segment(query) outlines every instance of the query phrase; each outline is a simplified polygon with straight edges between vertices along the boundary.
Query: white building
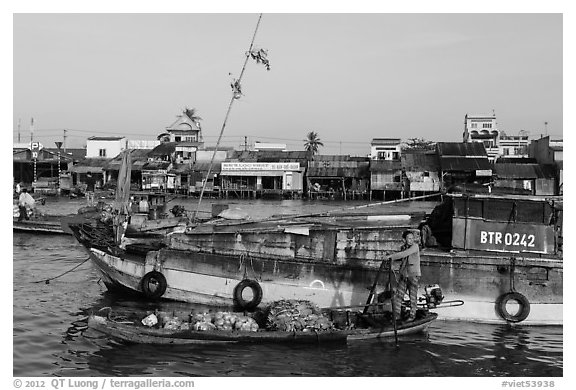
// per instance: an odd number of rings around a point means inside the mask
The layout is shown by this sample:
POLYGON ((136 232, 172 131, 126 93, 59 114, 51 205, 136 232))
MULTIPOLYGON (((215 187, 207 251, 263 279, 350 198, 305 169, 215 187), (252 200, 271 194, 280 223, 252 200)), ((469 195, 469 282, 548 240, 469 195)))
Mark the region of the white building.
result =
POLYGON ((463 142, 469 143, 472 142, 483 142, 489 160, 493 162, 500 154, 499 141, 500 143, 500 133, 497 127, 496 117, 495 114, 489 115, 472 115, 466 114, 465 119, 465 126, 463 136, 463 142))
POLYGON ((499 151, 500 157, 513 158, 523 158, 528 157, 528 146, 529 144, 528 135, 523 134, 522 130, 518 135, 510 136, 506 135, 502 131, 500 135, 499 146, 499 151))
POLYGON ((400 161, 401 151, 401 140, 397 138, 374 138, 371 142, 371 149, 370 158, 374 160, 379 160, 400 161))
POLYGON ((100 137, 94 136, 87 139, 86 154, 86 158, 114 158, 124 150, 126 149, 127 142, 125 137, 100 137))

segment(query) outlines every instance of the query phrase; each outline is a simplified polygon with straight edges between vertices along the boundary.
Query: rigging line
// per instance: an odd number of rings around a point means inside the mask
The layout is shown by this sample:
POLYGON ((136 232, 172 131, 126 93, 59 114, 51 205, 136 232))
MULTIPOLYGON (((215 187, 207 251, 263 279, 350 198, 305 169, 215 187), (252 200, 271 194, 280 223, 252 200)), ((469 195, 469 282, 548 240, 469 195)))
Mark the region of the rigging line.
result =
MULTIPOLYGON (((198 204, 193 218, 195 220, 202 201, 203 196, 212 168, 213 163, 227 122, 233 103, 236 98, 235 91, 232 91, 232 95, 225 118, 215 147, 205 179, 203 185, 199 198, 198 204)), ((250 53, 252 50, 260 22, 262 17, 262 12, 259 16, 249 49, 246 56, 241 72, 237 81, 238 86, 239 85, 245 70, 250 57, 250 53)))
POLYGON ((91 259, 89 257, 82 262, 83 263, 78 264, 71 269, 57 276, 50 278, 32 282, 30 283, 39 283, 43 282, 48 285, 51 280, 54 280, 76 269, 91 259))

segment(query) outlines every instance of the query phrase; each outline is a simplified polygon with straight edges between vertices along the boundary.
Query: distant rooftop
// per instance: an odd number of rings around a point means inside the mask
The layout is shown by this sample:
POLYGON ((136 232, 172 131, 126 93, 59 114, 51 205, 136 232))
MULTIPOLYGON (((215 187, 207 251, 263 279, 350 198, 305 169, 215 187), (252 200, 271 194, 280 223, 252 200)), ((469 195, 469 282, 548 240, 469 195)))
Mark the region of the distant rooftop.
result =
POLYGON ((401 139, 397 138, 373 138, 371 142, 372 147, 373 146, 378 145, 398 145, 401 143, 401 139))
POLYGON ((91 136, 93 137, 89 137, 88 140, 109 141, 118 140, 121 140, 125 138, 126 137, 107 137, 91 136))
POLYGON ((497 117, 493 114, 466 114, 466 118, 469 119, 494 119, 497 117))

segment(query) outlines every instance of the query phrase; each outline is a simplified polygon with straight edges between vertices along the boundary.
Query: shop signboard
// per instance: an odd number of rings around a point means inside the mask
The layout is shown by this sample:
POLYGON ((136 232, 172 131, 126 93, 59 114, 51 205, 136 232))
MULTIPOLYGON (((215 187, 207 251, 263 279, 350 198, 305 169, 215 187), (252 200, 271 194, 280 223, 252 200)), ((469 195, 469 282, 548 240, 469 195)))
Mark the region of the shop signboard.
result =
POLYGON ((276 163, 268 163, 246 162, 222 162, 221 165, 221 171, 225 172, 234 171, 300 171, 300 165, 298 162, 276 163))

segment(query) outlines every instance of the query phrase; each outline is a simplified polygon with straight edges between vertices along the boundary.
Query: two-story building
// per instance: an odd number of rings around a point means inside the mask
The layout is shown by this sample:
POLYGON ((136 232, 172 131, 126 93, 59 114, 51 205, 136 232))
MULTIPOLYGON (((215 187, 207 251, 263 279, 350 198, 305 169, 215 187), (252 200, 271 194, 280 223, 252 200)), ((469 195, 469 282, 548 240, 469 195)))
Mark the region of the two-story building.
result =
POLYGON ((401 152, 401 140, 398 138, 375 138, 371 140, 371 145, 370 158, 373 160, 380 160, 399 161, 401 152))
POLYGON ((371 140, 370 163, 369 167, 370 179, 370 200, 373 196, 385 199, 388 197, 399 198, 403 195, 403 174, 401 160, 402 146, 401 139, 397 138, 375 138, 371 140))
POLYGON ((194 116, 193 110, 184 110, 170 126, 166 127, 166 132, 160 134, 157 138, 161 142, 185 143, 198 149, 202 149, 204 144, 200 125, 198 117, 194 116))
POLYGON ((528 157, 528 153, 529 137, 525 132, 521 130, 518 135, 508 135, 504 132, 500 132, 499 147, 499 158, 505 157, 506 158, 524 158, 528 157))

